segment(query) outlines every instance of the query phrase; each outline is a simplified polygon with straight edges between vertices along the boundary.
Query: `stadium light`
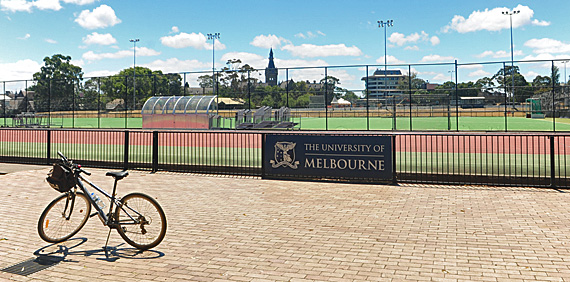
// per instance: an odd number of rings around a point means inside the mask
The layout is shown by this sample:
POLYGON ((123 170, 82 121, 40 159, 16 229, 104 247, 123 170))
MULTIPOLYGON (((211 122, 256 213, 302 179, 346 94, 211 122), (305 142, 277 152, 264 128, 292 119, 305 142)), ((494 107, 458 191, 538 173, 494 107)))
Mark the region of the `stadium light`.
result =
POLYGON ((513 36, 512 19, 512 15, 518 14, 521 12, 518 10, 515 10, 511 11, 503 11, 502 14, 504 15, 508 15, 510 19, 510 26, 511 46, 511 61, 512 71, 511 69, 512 75, 512 101, 512 105, 514 108, 515 96, 514 72, 514 61, 513 40, 513 36))
MULTIPOLYGON (((384 42, 385 47, 385 51, 384 62, 385 60, 384 69, 384 89, 385 89, 384 93, 384 97, 386 98, 388 93, 387 66, 387 27, 393 27, 393 20, 389 20, 385 21, 378 21, 378 24, 379 28, 384 28, 385 41, 384 42)), ((396 131, 396 112, 395 99, 396 98, 392 97, 393 103, 393 111, 394 119, 392 129, 396 131)))
POLYGON ((133 43, 134 47, 133 48, 133 80, 134 78, 133 84, 134 88, 133 95, 133 111, 136 107, 136 99, 135 101, 136 95, 136 43, 140 41, 139 39, 130 39, 129 41, 133 43))
POLYGON ((213 69, 212 82, 213 92, 215 88, 216 90, 215 84, 216 86, 215 75, 215 40, 220 38, 220 33, 209 33, 208 35, 207 33, 208 40, 212 40, 213 50, 212 69, 213 69))

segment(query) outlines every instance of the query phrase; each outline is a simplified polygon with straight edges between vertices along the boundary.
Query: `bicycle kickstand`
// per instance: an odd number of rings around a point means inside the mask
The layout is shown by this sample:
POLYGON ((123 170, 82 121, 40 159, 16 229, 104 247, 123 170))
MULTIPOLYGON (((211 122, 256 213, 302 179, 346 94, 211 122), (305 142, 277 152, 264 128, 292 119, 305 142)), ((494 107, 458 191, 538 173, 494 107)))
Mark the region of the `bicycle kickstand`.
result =
POLYGON ((112 230, 113 229, 109 228, 109 232, 107 237, 105 246, 103 247, 104 249, 105 255, 107 259, 111 256, 110 255, 108 251, 108 244, 110 236, 112 230))

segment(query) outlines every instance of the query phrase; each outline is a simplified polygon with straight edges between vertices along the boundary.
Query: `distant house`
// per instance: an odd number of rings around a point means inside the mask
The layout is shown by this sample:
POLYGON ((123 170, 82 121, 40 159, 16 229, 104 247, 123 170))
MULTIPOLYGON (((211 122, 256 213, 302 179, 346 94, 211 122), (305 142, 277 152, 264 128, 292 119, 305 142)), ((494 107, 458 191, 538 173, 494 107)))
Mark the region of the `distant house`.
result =
POLYGON ((218 97, 217 100, 218 105, 218 109, 243 109, 245 105, 245 101, 243 99, 239 98, 234 98, 218 97))

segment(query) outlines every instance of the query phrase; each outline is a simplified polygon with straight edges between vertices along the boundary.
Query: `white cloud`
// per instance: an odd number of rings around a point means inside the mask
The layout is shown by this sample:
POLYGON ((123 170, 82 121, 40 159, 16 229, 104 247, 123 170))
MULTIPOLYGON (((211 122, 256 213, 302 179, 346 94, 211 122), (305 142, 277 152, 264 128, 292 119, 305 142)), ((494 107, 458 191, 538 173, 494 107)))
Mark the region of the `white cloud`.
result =
POLYGON ((529 80, 534 80, 534 78, 536 78, 539 74, 540 76, 540 74, 533 71, 530 71, 522 75, 526 78, 532 78, 529 80))
POLYGON ((310 39, 315 38, 319 36, 326 36, 326 34, 321 31, 316 31, 316 33, 315 33, 311 31, 307 31, 306 33, 299 33, 295 35, 295 37, 305 39, 310 39))
MULTIPOLYGON (((510 28, 510 23, 509 16, 501 13, 511 10, 505 7, 498 7, 491 10, 487 9, 483 11, 478 10, 471 13, 467 19, 464 17, 459 15, 455 15, 449 24, 443 28, 443 32, 447 32, 454 30, 460 33, 474 32, 482 30, 497 31, 510 28)), ((541 25, 548 25, 549 23, 537 20, 531 21, 535 12, 527 6, 519 5, 512 10, 521 12, 512 16, 512 27, 515 28, 530 24, 541 25)))
POLYGON ((401 33, 396 32, 392 33, 388 39, 392 43, 398 46, 402 46, 408 44, 415 44, 419 42, 430 42, 434 46, 439 44, 440 42, 439 38, 436 36, 429 37, 429 34, 424 31, 419 32, 421 33, 413 33, 407 36, 401 33))
POLYGON ((115 44, 118 42, 117 41, 112 35, 108 33, 104 34, 100 34, 96 32, 92 32, 94 33, 90 34, 83 38, 83 43, 89 45, 93 44, 102 45, 108 45, 115 44))
POLYGON ((37 0, 33 1, 21 0, 0 0, 0 10, 4 11, 15 12, 31 12, 34 7, 40 10, 53 10, 58 11, 62 9, 60 1, 67 3, 79 5, 83 5, 90 4, 99 0, 37 0))
POLYGON ((447 62, 455 60, 455 57, 451 56, 444 56, 433 54, 432 55, 428 55, 423 57, 421 60, 421 62, 447 62))
POLYGON ((268 49, 273 47, 277 47, 281 46, 282 43, 286 43, 289 41, 281 37, 276 37, 278 36, 270 34, 268 35, 260 35, 256 36, 250 44, 257 47, 268 49))
POLYGON ((284 46, 280 49, 289 51, 293 56, 305 58, 306 57, 317 57, 340 56, 358 56, 363 55, 361 51, 357 46, 348 47, 344 44, 328 45, 322 45, 322 46, 310 44, 303 44, 299 46, 295 46, 291 44, 284 46))
POLYGON ((441 83, 443 82, 450 81, 451 77, 449 75, 445 75, 445 74, 440 73, 436 75, 429 81, 435 82, 439 82, 441 83))
MULTIPOLYGON (((484 51, 483 53, 476 55, 475 56, 475 57, 480 58, 490 57, 495 58, 506 58, 510 57, 510 52, 508 52, 501 50, 495 52, 493 51, 487 50, 489 51, 484 51)), ((523 51, 519 50, 515 50, 514 52, 514 56, 520 56, 524 55, 523 51)))
POLYGON ((115 15, 115 11, 109 6, 105 5, 102 5, 94 9, 91 13, 89 10, 83 10, 80 14, 75 21, 84 28, 89 29, 94 29, 110 27, 115 25, 121 23, 121 20, 115 15))
MULTIPOLYGON (((389 55, 386 58, 387 64, 405 64, 405 62, 396 58, 396 57, 389 55)), ((376 60, 377 63, 384 64, 385 60, 383 59, 386 57, 382 56, 376 60)))
POLYGON ((524 46, 534 49, 533 52, 538 54, 551 53, 570 53, 570 44, 559 41, 554 39, 546 38, 540 39, 532 39, 525 42, 524 46))
MULTIPOLYGON (((162 44, 165 46, 178 49, 183 48, 192 47, 196 49, 203 49, 210 50, 213 48, 212 44, 208 42, 207 37, 201 33, 192 33, 190 34, 182 32, 182 33, 176 35, 170 36, 165 36, 160 38, 162 44)), ((216 39, 215 46, 216 50, 225 50, 226 46, 216 39)))
POLYGON ((483 68, 483 65, 479 64, 469 64, 465 65, 459 65, 458 68, 461 69, 479 69, 483 68))
POLYGON ((37 0, 33 2, 33 4, 34 6, 41 10, 53 10, 57 11, 61 9, 62 9, 62 7, 59 2, 59 0, 37 0))
POLYGON ((33 5, 33 3, 25 0, 1 0, 0 3, 0 8, 2 11, 17 12, 31 12, 33 5))
POLYGON ((45 38, 45 42, 52 44, 57 44, 57 41, 52 39, 47 38, 46 40, 45 38))
POLYGON ((416 43, 421 40, 422 41, 427 41, 429 37, 429 35, 423 31, 422 30, 421 34, 417 33, 413 33, 407 36, 403 34, 396 32, 392 33, 388 39, 388 41, 395 44, 399 46, 403 46, 404 44, 411 43, 416 43))
MULTIPOLYGON (((89 51, 83 54, 82 58, 88 61, 94 61, 104 59, 116 59, 133 56, 133 52, 131 47, 131 50, 123 50, 113 53, 94 53, 93 51, 89 51)), ((144 47, 136 47, 136 56, 155 56, 160 55, 160 52, 144 47)))
MULTIPOLYGON (((250 53, 244 52, 229 52, 222 55, 221 59, 224 63, 232 59, 240 59, 242 62, 242 64, 248 64, 252 67, 256 69, 264 69, 268 63, 268 59, 264 57, 257 54, 250 53)), ((279 60, 276 59, 276 68, 284 67, 278 64, 279 60)))
POLYGON ((469 73, 468 76, 471 77, 483 77, 491 75, 492 74, 488 72, 481 69, 474 71, 469 73))
POLYGON ((27 34, 23 37, 18 37, 18 39, 23 40, 29 39, 31 36, 30 34, 27 34))
POLYGON ((153 70, 160 70, 164 73, 177 73, 185 71, 190 71, 203 70, 211 68, 211 63, 201 62, 197 60, 180 60, 177 58, 172 58, 165 60, 156 60, 150 63, 146 64, 142 64, 142 66, 147 67, 153 70))
POLYGON ((434 46, 440 44, 440 39, 436 36, 432 36, 430 39, 430 41, 433 47, 434 46))
POLYGON ((91 4, 100 0, 61 0, 64 2, 69 4, 84 5, 91 4))
MULTIPOLYGON (((35 61, 28 59, 24 60, 20 60, 14 63, 6 63, 0 64, 0 77, 5 81, 18 80, 31 79, 34 73, 40 71, 42 65, 35 61)), ((10 83, 6 83, 7 91, 10 87, 10 83)))
POLYGON ((171 32, 174 33, 179 33, 180 32, 178 27, 176 26, 174 26, 171 28, 171 32))
POLYGON ((533 25, 538 26, 549 26, 550 24, 550 22, 546 21, 540 21, 536 19, 535 18, 532 22, 533 25))
POLYGON ((104 77, 116 75, 119 71, 101 70, 97 71, 92 71, 84 74, 84 78, 100 77, 104 77))
POLYGON ((403 49, 405 50, 408 50, 419 51, 419 47, 416 45, 412 46, 407 46, 403 49))

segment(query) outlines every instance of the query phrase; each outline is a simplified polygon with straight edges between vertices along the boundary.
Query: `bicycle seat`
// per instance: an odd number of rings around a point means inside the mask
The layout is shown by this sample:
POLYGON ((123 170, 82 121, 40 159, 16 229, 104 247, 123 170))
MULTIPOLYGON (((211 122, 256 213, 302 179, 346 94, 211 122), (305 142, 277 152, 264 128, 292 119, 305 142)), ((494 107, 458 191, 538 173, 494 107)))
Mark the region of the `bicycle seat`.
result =
POLYGON ((118 172, 108 172, 107 171, 106 176, 111 176, 117 180, 120 180, 127 176, 128 176, 128 171, 122 171, 118 172))

